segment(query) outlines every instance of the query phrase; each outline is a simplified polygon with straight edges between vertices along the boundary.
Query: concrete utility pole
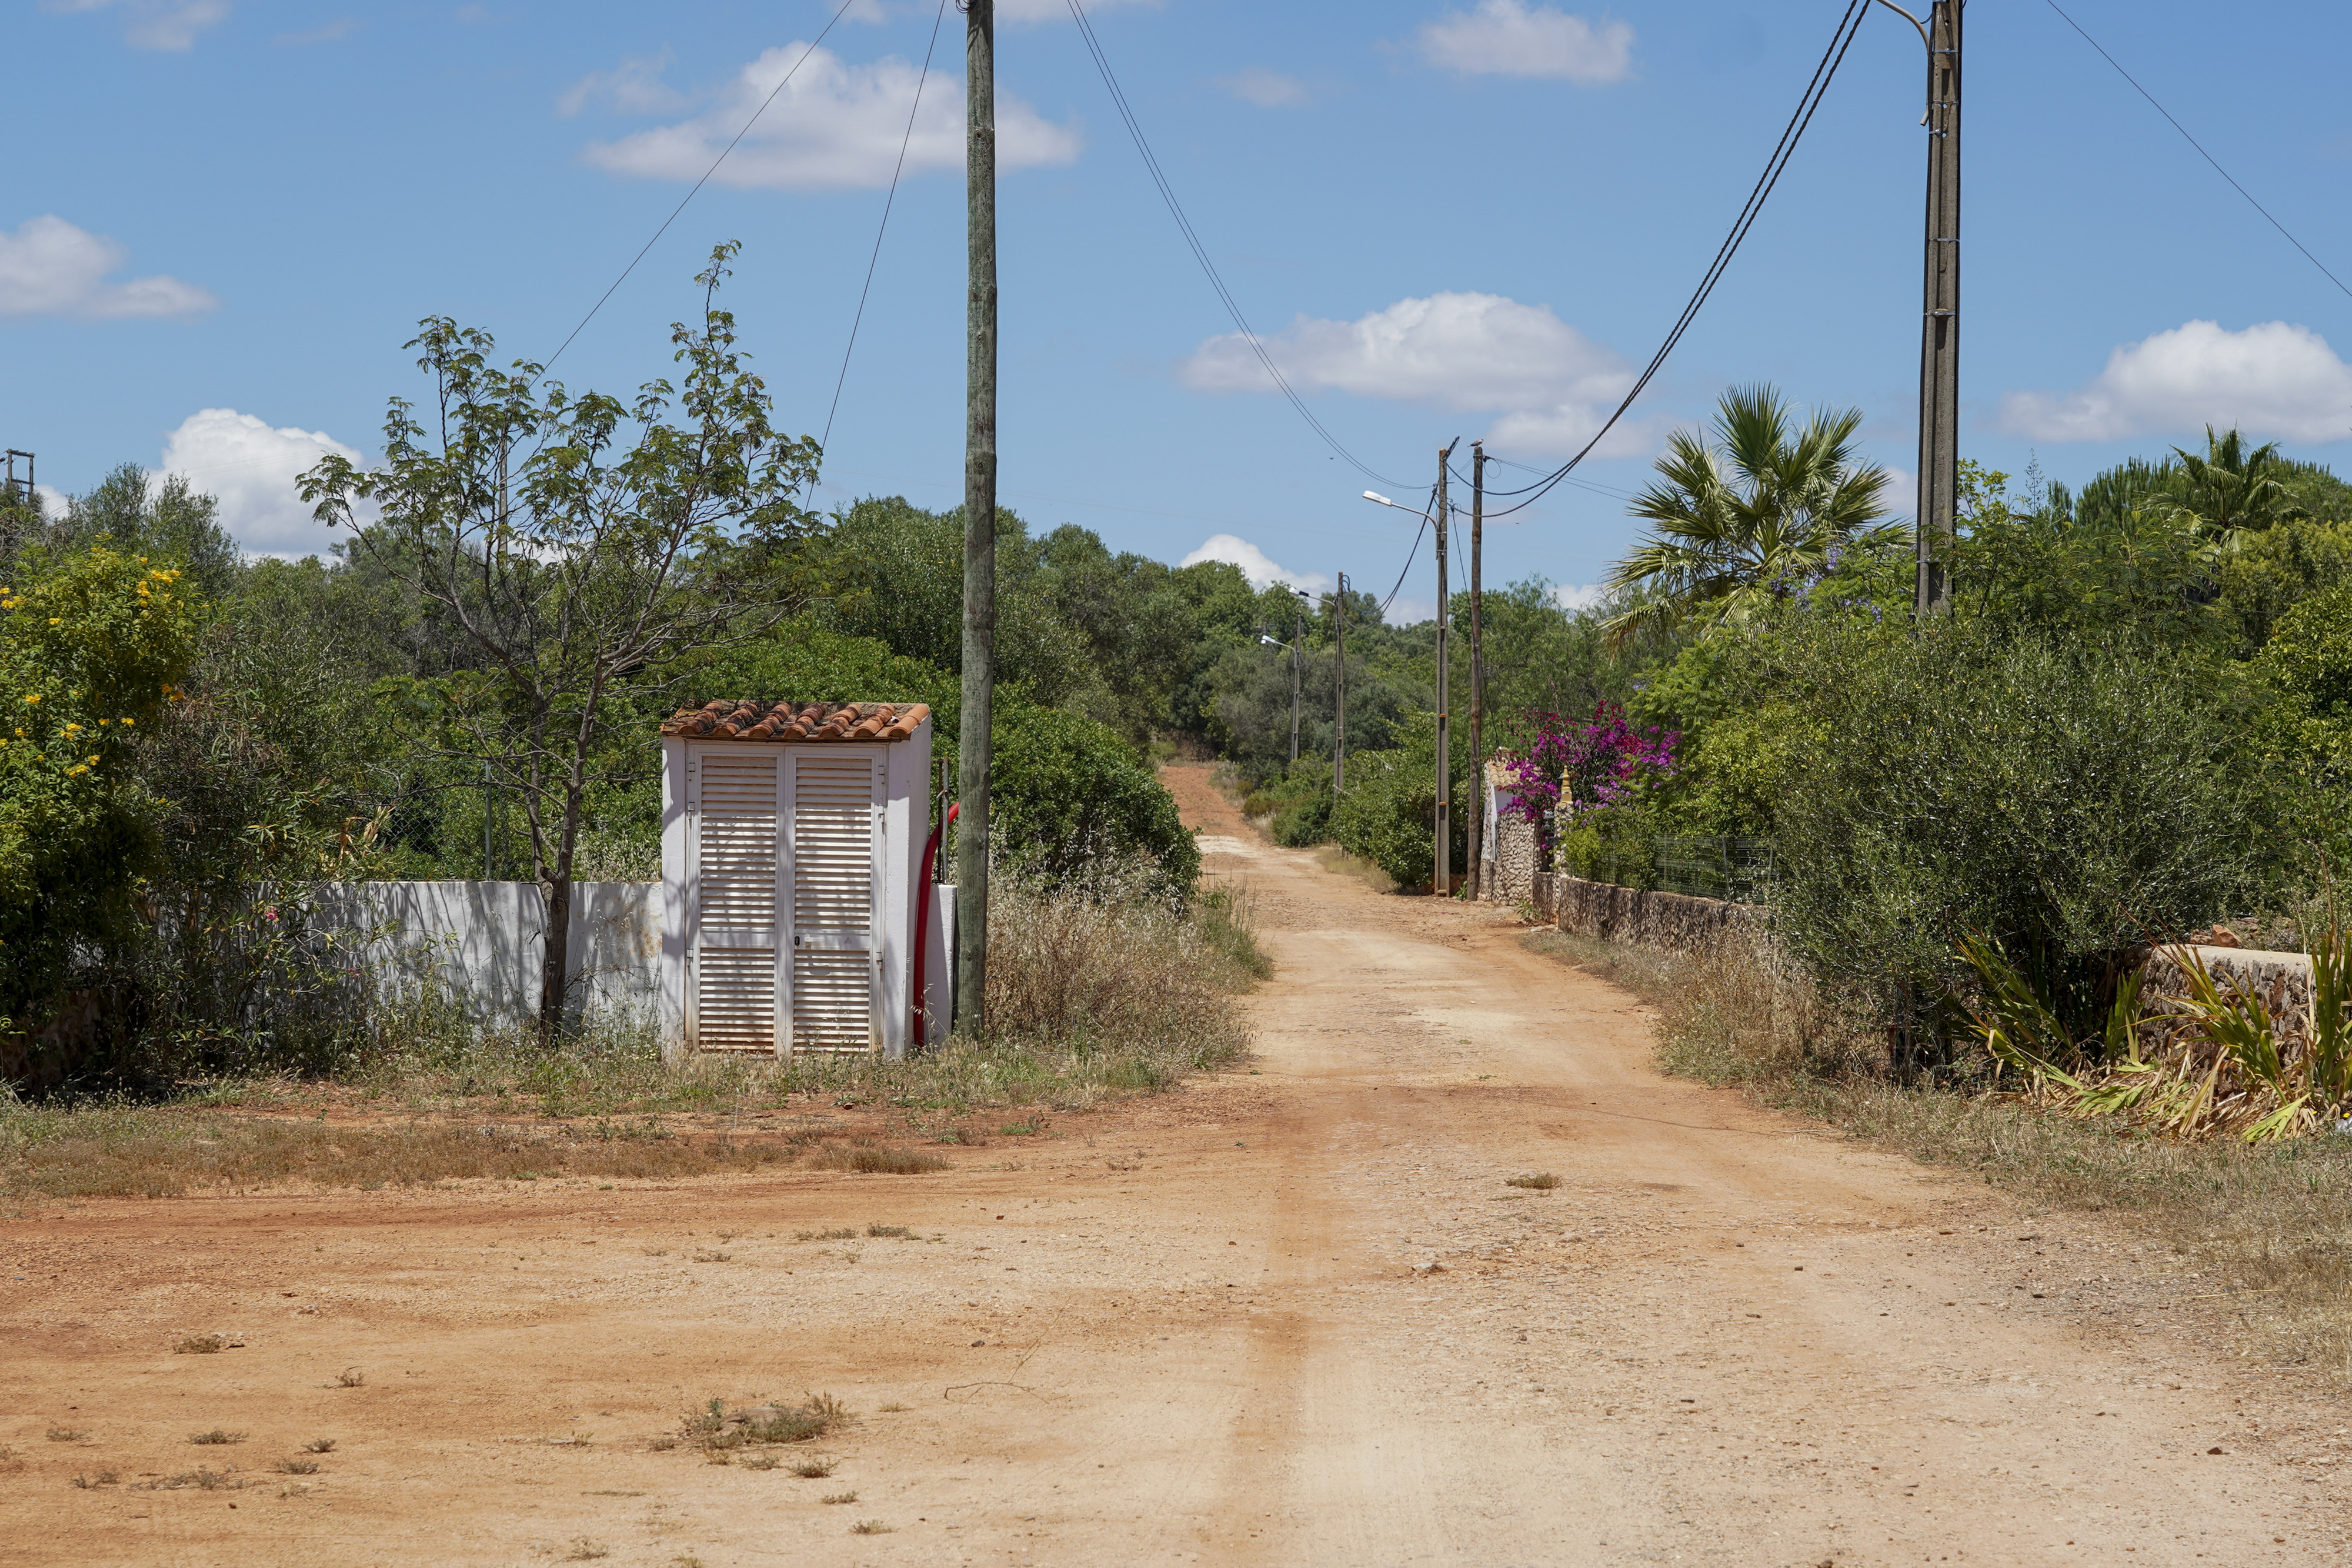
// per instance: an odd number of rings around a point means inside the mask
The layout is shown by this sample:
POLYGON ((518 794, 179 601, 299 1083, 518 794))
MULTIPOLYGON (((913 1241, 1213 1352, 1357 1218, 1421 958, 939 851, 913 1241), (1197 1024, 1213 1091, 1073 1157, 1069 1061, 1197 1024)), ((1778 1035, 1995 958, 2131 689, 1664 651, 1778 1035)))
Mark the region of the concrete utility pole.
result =
POLYGON ((1293 659, 1293 679, 1288 762, 1295 766, 1298 757, 1298 742, 1303 668, 1303 602, 1306 596, 1302 591, 1293 588, 1291 592, 1294 603, 1294 637, 1291 642, 1293 659))
POLYGON ((1346 682, 1344 634, 1347 603, 1347 580, 1345 572, 1338 574, 1337 594, 1335 599, 1335 680, 1336 710, 1334 770, 1334 809, 1344 791, 1346 682))
POLYGON ((1934 0, 1927 25, 1928 153, 1918 471, 1916 616, 1922 619, 1949 612, 1956 534, 1959 321, 1961 0, 1934 0))
POLYGON ((1437 602, 1435 626, 1436 672, 1436 737, 1433 875, 1432 896, 1450 897, 1450 746, 1447 542, 1448 501, 1448 464, 1457 441, 1440 450, 1434 513, 1437 602))
POLYGON ((961 1033, 985 1034, 995 574, 997 312, 993 88, 993 0, 967 0, 968 372, 963 611, 959 774, 955 993, 961 1033))
POLYGON ((1474 901, 1484 897, 1483 871, 1486 805, 1488 796, 1483 736, 1483 596, 1482 590, 1483 471, 1486 459, 1482 442, 1473 441, 1473 491, 1470 582, 1472 708, 1471 712, 1474 805, 1469 821, 1468 857, 1469 894, 1474 901))

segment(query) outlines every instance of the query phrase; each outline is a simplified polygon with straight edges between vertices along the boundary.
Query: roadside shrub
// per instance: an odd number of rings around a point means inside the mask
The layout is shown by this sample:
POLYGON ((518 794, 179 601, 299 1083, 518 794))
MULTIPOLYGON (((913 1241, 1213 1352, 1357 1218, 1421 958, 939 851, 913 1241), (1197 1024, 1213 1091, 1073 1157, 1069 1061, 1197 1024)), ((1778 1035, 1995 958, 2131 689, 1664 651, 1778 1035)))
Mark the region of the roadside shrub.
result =
POLYGON ((1331 763, 1319 758, 1303 757, 1282 774, 1265 783, 1244 801, 1244 809, 1252 817, 1272 816, 1266 829, 1277 844, 1292 847, 1307 847, 1329 840, 1334 818, 1331 763))
POLYGON ((1092 720, 1062 710, 1022 706, 997 717, 992 766, 992 830, 1003 863, 1018 877, 1046 884, 1086 879, 1097 861, 1132 865, 1139 856, 1150 863, 1155 890, 1181 902, 1192 898, 1200 873, 1200 853, 1168 790, 1113 731, 1092 720))
MULTIPOLYGON (((1392 751, 1349 754, 1347 789, 1333 817, 1334 837, 1346 852, 1377 865, 1403 887, 1428 887, 1433 871, 1435 795, 1434 714, 1418 711, 1408 718, 1403 728, 1407 744, 1392 751)), ((1466 868, 1467 826, 1464 795, 1465 771, 1455 760, 1451 791, 1454 805, 1450 823, 1452 865, 1466 868)))
POLYGON ((1869 998, 1890 1025, 1943 1040, 1958 1022, 1956 1000, 1972 983, 1958 944, 1971 931, 1995 939, 2077 1035, 2093 1032, 2147 939, 2179 933, 2221 915, 2253 886, 2262 806, 2212 668, 2163 654, 2119 651, 1963 625, 1884 633, 1860 622, 1823 619, 1793 628, 1783 640, 1781 684, 1806 721, 1795 728, 1790 776, 1804 783, 1780 803, 1775 904, 1783 938, 1814 973, 1869 998))

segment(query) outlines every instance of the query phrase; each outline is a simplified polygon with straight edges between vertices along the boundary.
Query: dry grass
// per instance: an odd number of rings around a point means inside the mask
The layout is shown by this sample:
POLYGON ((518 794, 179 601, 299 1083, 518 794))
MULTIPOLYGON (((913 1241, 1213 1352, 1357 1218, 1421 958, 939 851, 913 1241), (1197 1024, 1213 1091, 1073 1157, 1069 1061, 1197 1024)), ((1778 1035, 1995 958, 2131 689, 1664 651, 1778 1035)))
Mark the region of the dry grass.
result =
POLYGON ((859 1521, 852 1527, 852 1533, 863 1536, 892 1532, 893 1528, 877 1520, 866 1520, 859 1521))
POLYGON ((304 1476, 314 1475, 320 1472, 320 1465, 316 1459, 301 1458, 286 1458, 277 1462, 273 1468, 279 1473, 290 1475, 304 1476))
POLYGON ((762 1405, 729 1410, 723 1400, 712 1398, 702 1411, 688 1415, 681 1433, 715 1462, 728 1462, 733 1449, 813 1441, 846 1425, 854 1418, 846 1407, 831 1394, 810 1394, 800 1405, 762 1405))
POLYGON ((1517 1188, 1549 1192, 1560 1186, 1560 1179, 1555 1173, 1540 1172, 1521 1174, 1505 1179, 1504 1184, 1517 1188))
POLYGON ((331 1386, 345 1388, 353 1388, 362 1386, 365 1381, 364 1374, 356 1368, 347 1368, 337 1374, 335 1382, 331 1386))
POLYGON ((1317 863, 1328 872, 1357 878, 1366 882, 1375 892, 1386 894, 1393 891, 1401 885, 1376 863, 1351 855, 1334 843, 1315 847, 1312 852, 1317 863))
POLYGON ((189 1440, 192 1444, 201 1446, 222 1446, 236 1444, 247 1440, 248 1434, 245 1432, 230 1432, 218 1428, 191 1435, 189 1440))
POLYGON ((1549 932, 1530 933, 1528 946, 1622 984, 1658 1008, 1659 1061, 1670 1072, 1745 1089, 1766 1103, 1813 1116, 1929 1163, 1974 1174, 2039 1206, 2105 1213, 2170 1247, 2238 1311, 2249 1352, 2352 1377, 2352 1138, 2320 1136, 2252 1146, 2231 1138, 2185 1140, 2149 1136, 2105 1121, 2079 1120, 2011 1095, 1897 1087, 1884 1073, 1884 1042, 1858 1017, 1779 971, 1767 956, 1737 950, 1683 956, 1629 951, 1549 932))
POLYGON ((829 1479, 838 1468, 838 1459, 810 1458, 794 1462, 791 1468, 793 1475, 800 1479, 829 1479))
POLYGON ((174 1353, 188 1353, 200 1354, 217 1353, 227 1348, 227 1335, 216 1332, 185 1336, 173 1345, 174 1353))
POLYGON ((867 1139, 846 1143, 827 1143, 810 1162, 818 1168, 866 1173, 922 1174, 950 1169, 953 1163, 941 1156, 922 1151, 885 1144, 867 1139))
POLYGON ((858 1500, 858 1493, 855 1489, 823 1495, 820 1502, 828 1505, 843 1505, 854 1503, 858 1500))
POLYGON ((337 1439, 328 1438, 315 1438, 303 1445, 304 1451, 312 1454, 326 1454, 333 1451, 337 1445, 337 1439))
POLYGON ((89 1436, 87 1429, 51 1426, 47 1429, 46 1436, 47 1440, 53 1443, 78 1443, 86 1441, 89 1436))

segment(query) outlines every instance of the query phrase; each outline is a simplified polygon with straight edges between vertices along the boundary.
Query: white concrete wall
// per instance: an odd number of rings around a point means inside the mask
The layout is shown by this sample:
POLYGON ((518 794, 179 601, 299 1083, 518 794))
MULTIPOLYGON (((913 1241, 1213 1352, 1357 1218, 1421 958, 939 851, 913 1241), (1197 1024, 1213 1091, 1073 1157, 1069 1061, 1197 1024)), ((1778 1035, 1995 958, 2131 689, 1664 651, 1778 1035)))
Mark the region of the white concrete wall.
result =
MULTIPOLYGON (((413 881, 335 884, 320 890, 317 911, 321 924, 363 931, 383 929, 367 951, 381 984, 395 995, 436 986, 461 999, 485 1025, 520 1024, 535 1017, 540 997, 544 925, 542 897, 535 881, 413 881)), ((573 1010, 586 1016, 626 1012, 653 1021, 661 1005, 662 886, 658 883, 574 882, 568 952, 573 1010)))

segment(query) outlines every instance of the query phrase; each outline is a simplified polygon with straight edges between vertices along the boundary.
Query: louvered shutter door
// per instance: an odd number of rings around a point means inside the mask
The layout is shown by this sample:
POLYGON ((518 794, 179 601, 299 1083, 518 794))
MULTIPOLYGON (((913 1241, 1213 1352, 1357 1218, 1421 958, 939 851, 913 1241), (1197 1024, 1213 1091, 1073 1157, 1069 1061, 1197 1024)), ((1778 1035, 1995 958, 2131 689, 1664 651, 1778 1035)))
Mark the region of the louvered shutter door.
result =
POLYGON ((705 751, 696 760, 694 1017, 694 1044, 700 1050, 772 1054, 777 1051, 778 848, 779 784, 776 754, 762 748, 742 753, 705 751))
POLYGON ((791 921, 790 1047, 793 1053, 877 1051, 881 1047, 880 945, 877 930, 879 819, 877 758, 863 748, 794 749, 791 761, 791 921))

